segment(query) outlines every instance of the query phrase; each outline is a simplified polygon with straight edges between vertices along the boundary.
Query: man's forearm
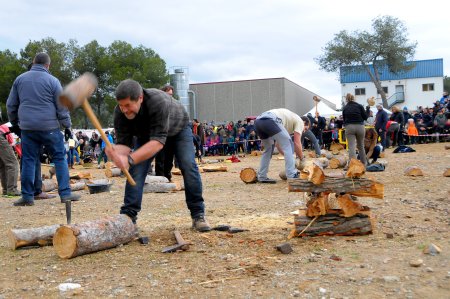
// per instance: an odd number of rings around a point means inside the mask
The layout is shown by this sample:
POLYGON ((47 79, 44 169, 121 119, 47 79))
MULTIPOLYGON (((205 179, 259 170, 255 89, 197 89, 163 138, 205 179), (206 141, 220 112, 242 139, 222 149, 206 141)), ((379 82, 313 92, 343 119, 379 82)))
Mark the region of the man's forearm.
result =
POLYGON ((136 164, 146 160, 152 157, 158 153, 163 147, 163 143, 162 145, 159 141, 154 140, 150 140, 150 141, 146 143, 137 150, 132 153, 131 156, 134 161, 136 164))

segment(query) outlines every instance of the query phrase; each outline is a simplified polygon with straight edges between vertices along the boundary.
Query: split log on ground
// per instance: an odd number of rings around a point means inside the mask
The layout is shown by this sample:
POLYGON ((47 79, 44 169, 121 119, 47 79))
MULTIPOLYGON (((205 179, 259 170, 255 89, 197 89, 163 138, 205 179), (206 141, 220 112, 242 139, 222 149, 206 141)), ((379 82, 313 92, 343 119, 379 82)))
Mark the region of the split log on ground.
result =
POLYGON ((365 168, 364 164, 360 161, 354 158, 353 157, 350 161, 346 175, 347 177, 352 178, 360 178, 365 172, 365 168))
POLYGON ((119 168, 106 168, 105 171, 105 175, 110 178, 111 177, 117 177, 122 175, 122 170, 119 168))
POLYGON ((172 169, 171 173, 174 175, 181 175, 182 174, 180 169, 176 168, 172 169))
POLYGON ((338 196, 337 199, 339 205, 343 212, 343 217, 351 217, 355 215, 360 212, 363 208, 362 205, 352 200, 352 199, 351 195, 347 194, 343 194, 345 195, 338 196))
POLYGON ((54 190, 58 188, 57 182, 55 180, 51 179, 47 179, 42 181, 42 191, 45 192, 49 192, 54 190))
POLYGON ((315 163, 314 163, 303 170, 308 173, 308 178, 306 179, 316 185, 320 185, 325 179, 325 175, 321 166, 315 163))
POLYGON ((255 183, 257 180, 257 174, 255 170, 255 169, 248 167, 250 168, 245 168, 241 170, 240 175, 241 180, 246 183, 255 183))
POLYGON ((177 185, 174 183, 150 183, 144 185, 143 190, 144 193, 165 193, 178 190, 177 189, 177 185))
POLYGON ((329 162, 329 168, 333 169, 342 168, 347 164, 348 160, 348 156, 344 155, 335 155, 329 162))
POLYGON ((77 172, 75 173, 71 173, 70 175, 70 179, 78 179, 76 180, 83 179, 91 179, 93 178, 91 173, 89 172, 77 172))
POLYGON ((407 176, 422 176, 424 175, 421 169, 417 166, 409 166, 404 170, 404 174, 407 176))
POLYGON ((145 180, 145 184, 164 183, 169 183, 169 181, 166 177, 162 176, 153 176, 147 175, 145 180))
POLYGON ((364 206, 364 210, 351 217, 341 217, 342 211, 340 210, 329 210, 327 214, 319 216, 309 228, 299 236, 298 234, 315 218, 306 217, 306 210, 300 210, 300 214, 294 218, 295 228, 291 235, 300 237, 305 236, 321 236, 326 235, 343 236, 366 235, 372 233, 372 225, 370 217, 370 209, 364 206))
POLYGON ((355 179, 345 178, 326 177, 321 185, 315 185, 311 182, 300 179, 294 179, 288 182, 288 192, 309 192, 314 193, 327 192, 340 194, 343 193, 347 193, 355 196, 372 197, 382 199, 384 196, 384 185, 378 182, 364 178, 355 179))
POLYGON ((309 217, 313 217, 323 215, 325 215, 329 209, 328 197, 329 193, 327 192, 322 192, 318 194, 313 196, 307 203, 306 215, 309 217))
POLYGON ((112 216, 97 220, 71 225, 63 225, 57 229, 53 238, 53 245, 59 257, 67 259, 85 254, 107 249, 115 247, 119 245, 128 243, 136 238, 138 234, 137 228, 128 216, 122 214, 120 215, 112 216))
POLYGON ((450 168, 447 168, 445 172, 443 174, 444 177, 450 177, 450 168))
POLYGON ((202 168, 204 172, 227 172, 228 170, 227 166, 203 166, 202 168))
POLYGON ((51 245, 52 243, 53 236, 55 232, 60 226, 59 224, 55 225, 40 227, 25 229, 11 229, 8 234, 9 238, 9 243, 10 247, 14 250, 21 247, 30 246, 37 246, 35 245, 44 246, 51 245))
POLYGON ((339 151, 344 150, 345 148, 342 144, 338 143, 332 143, 330 146, 330 151, 335 155, 339 153, 339 151))
POLYGON ((328 160, 332 158, 333 158, 333 154, 330 152, 326 150, 322 149, 321 151, 321 155, 319 156, 327 158, 328 160))
POLYGON ((70 185, 71 191, 75 191, 84 190, 86 188, 86 184, 83 180, 83 182, 78 182, 70 185))
POLYGON ((316 158, 315 163, 316 163, 321 166, 323 170, 324 169, 328 167, 329 166, 329 162, 328 158, 325 157, 321 157, 317 159, 316 158))
POLYGON ((450 149, 450 145, 445 145, 445 149, 448 150, 450 149))

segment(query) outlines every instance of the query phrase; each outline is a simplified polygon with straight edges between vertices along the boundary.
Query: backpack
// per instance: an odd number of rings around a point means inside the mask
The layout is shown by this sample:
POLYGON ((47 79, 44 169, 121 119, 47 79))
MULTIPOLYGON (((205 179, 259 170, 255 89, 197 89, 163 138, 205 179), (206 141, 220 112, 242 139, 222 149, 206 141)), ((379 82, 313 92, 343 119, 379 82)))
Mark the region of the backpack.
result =
POLYGON ((383 171, 385 170, 385 166, 382 164, 378 163, 374 163, 372 164, 371 164, 366 167, 366 171, 371 172, 378 172, 383 171))
POLYGON ((392 152, 395 153, 403 153, 416 152, 415 150, 408 146, 402 145, 400 146, 399 146, 392 152))

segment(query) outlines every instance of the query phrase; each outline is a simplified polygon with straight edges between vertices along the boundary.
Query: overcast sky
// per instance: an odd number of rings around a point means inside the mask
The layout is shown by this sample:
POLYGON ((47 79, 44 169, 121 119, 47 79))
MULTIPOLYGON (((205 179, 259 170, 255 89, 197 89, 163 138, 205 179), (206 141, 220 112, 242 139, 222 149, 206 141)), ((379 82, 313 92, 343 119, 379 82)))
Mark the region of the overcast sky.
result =
POLYGON ((402 21, 408 30, 409 40, 418 42, 415 60, 444 58, 444 75, 450 75, 450 39, 448 34, 450 26, 449 4, 445 1, 430 0, 422 2, 416 1, 375 1, 353 0, 349 1, 301 0, 179 0, 175 1, 133 0, 123 1, 109 0, 0 0, 0 50, 9 49, 17 53, 30 41, 51 37, 62 43, 75 38, 81 46, 95 39, 103 46, 108 46, 113 40, 123 40, 136 46, 141 44, 156 51, 166 62, 168 68, 175 66, 189 67, 190 83, 284 77, 335 103, 339 103, 341 98, 337 74, 321 71, 313 59, 322 54, 322 49, 340 30, 371 30, 372 20, 378 16, 391 15, 402 21))

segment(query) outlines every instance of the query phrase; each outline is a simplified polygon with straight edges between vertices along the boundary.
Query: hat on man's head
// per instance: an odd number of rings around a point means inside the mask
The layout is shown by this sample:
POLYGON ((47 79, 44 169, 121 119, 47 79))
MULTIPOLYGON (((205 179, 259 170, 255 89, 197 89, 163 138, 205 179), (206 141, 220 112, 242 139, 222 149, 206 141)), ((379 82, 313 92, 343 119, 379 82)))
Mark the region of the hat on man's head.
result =
POLYGON ((376 107, 378 108, 382 107, 380 108, 384 107, 380 104, 377 104, 376 107))
POLYGON ((404 105, 403 110, 407 110, 409 109, 405 106, 404 105))

